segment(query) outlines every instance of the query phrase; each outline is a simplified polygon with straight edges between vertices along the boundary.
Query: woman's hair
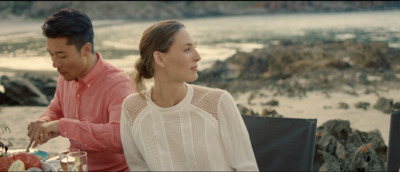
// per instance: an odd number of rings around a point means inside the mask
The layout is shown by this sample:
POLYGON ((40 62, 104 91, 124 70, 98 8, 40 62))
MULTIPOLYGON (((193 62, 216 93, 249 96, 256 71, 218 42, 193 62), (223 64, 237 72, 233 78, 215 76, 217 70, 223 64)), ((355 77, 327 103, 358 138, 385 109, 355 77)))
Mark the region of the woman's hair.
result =
POLYGON ((135 66, 136 72, 134 73, 133 80, 136 89, 138 93, 139 92, 142 97, 144 97, 142 91, 146 89, 146 87, 144 83, 144 79, 149 79, 154 76, 153 57, 153 53, 156 51, 163 52, 163 53, 167 52, 174 42, 173 37, 180 29, 185 27, 183 24, 175 20, 164 20, 154 24, 149 27, 144 31, 140 42, 139 47, 140 58, 136 61, 135 66))
POLYGON ((94 33, 92 23, 89 17, 81 11, 76 9, 69 8, 65 8, 58 11, 52 15, 47 18, 45 22, 42 26, 42 31, 44 36, 48 38, 55 38, 66 37, 68 41, 67 44, 70 45, 75 45, 78 52, 84 44, 88 42, 92 44, 92 52, 94 55, 94 45, 93 41, 94 37, 94 33))

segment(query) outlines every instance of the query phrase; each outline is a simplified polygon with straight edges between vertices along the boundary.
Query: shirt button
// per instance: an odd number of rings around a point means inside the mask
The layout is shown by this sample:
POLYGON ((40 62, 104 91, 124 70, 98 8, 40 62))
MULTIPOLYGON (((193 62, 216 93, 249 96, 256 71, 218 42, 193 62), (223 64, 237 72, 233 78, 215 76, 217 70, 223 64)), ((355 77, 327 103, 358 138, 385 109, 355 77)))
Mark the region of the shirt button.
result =
POLYGON ((87 144, 84 145, 87 147, 87 144))
POLYGON ((67 132, 64 132, 64 135, 67 135, 67 132))
POLYGON ((91 84, 88 84, 88 87, 91 87, 91 84))
POLYGON ((80 94, 76 95, 79 97, 80 97, 80 94))

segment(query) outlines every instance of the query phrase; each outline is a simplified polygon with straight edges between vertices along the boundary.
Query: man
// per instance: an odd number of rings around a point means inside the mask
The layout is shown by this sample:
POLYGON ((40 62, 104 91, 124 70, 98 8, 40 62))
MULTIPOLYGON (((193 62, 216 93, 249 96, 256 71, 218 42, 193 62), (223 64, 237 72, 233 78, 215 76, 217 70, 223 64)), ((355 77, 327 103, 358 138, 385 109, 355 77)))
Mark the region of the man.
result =
POLYGON ((50 139, 60 135, 69 139, 70 143, 70 148, 76 148, 87 152, 88 160, 88 171, 129 171, 123 152, 120 135, 120 123, 121 105, 125 97, 134 92, 130 79, 127 73, 111 65, 105 61, 99 53, 95 53, 93 41, 94 35, 92 24, 88 16, 78 10, 69 8, 63 9, 48 17, 42 27, 43 34, 46 38, 47 42, 47 50, 51 57, 53 66, 60 74, 58 80, 56 92, 48 108, 39 119, 29 124, 28 129, 28 135, 33 141, 33 147, 45 143, 50 139))

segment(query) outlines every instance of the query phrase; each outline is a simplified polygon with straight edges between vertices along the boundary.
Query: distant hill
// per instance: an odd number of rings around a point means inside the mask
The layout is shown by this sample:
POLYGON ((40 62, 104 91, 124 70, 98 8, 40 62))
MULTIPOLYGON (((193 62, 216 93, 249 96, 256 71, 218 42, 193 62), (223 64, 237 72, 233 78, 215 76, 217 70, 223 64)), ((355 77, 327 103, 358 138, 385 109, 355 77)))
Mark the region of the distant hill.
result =
POLYGON ((60 9, 69 7, 81 9, 93 19, 118 19, 141 20, 155 20, 171 18, 179 19, 184 18, 206 17, 213 16, 236 15, 261 14, 286 13, 301 13, 324 12, 339 12, 358 11, 385 10, 400 9, 400 1, 0 1, 0 19, 4 20, 25 19, 43 19, 60 9))

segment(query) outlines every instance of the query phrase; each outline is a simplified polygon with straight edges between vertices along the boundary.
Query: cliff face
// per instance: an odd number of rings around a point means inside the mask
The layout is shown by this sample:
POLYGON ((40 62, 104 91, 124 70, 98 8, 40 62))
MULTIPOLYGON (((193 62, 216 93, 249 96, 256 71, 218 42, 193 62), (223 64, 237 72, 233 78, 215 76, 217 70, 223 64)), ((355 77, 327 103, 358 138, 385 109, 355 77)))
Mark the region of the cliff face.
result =
POLYGON ((50 15, 60 9, 69 7, 81 9, 93 19, 121 19, 144 20, 155 20, 171 18, 185 18, 230 15, 259 14, 277 13, 312 12, 335 12, 354 11, 377 10, 381 10, 400 9, 400 1, 2 1, 0 4, 0 19, 12 19, 19 18, 23 19, 44 18, 50 15))

